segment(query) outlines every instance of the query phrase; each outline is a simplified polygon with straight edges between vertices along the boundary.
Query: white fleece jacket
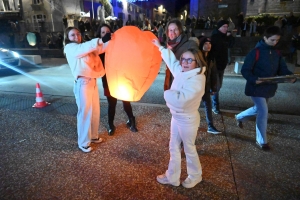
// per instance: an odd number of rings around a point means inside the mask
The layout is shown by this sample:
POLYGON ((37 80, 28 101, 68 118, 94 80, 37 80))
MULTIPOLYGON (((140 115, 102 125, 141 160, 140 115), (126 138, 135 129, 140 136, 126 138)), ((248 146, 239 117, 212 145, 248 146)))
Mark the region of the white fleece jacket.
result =
POLYGON ((95 38, 90 41, 78 44, 76 43, 70 43, 65 46, 64 51, 66 55, 67 60, 70 67, 73 75, 76 80, 78 76, 83 76, 93 78, 97 78, 101 77, 105 75, 105 71, 102 63, 99 57, 99 54, 103 53, 105 50, 108 44, 108 42, 100 45, 98 43, 99 38, 95 38))
POLYGON ((158 48, 161 52, 162 57, 166 64, 169 68, 174 77, 172 85, 170 89, 164 92, 164 98, 172 114, 192 114, 198 112, 198 108, 199 108, 202 97, 205 91, 205 84, 206 78, 204 74, 206 67, 203 67, 201 74, 198 74, 201 68, 196 68, 192 70, 184 72, 182 71, 182 67, 172 51, 163 47, 158 48))

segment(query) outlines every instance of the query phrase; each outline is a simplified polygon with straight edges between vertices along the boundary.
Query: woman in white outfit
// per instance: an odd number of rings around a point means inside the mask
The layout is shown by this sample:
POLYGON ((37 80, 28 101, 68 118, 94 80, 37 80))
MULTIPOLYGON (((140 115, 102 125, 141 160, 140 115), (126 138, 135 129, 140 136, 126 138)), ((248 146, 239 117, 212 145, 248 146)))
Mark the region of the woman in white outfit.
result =
POLYGON ((83 42, 79 29, 72 27, 68 27, 65 31, 65 42, 64 52, 65 54, 75 80, 74 83, 74 94, 76 99, 76 103, 78 108, 77 119, 78 147, 84 152, 88 152, 93 151, 89 143, 100 143, 104 140, 98 136, 98 132, 100 116, 100 109, 99 94, 97 84, 97 78, 104 76, 105 72, 103 65, 99 57, 99 54, 104 52, 105 47, 109 43, 104 43, 111 39, 111 35, 110 33, 106 35, 101 39, 97 38, 87 42, 83 42))
POLYGON ((201 53, 197 50, 193 49, 189 49, 182 54, 179 62, 176 58, 173 52, 169 49, 162 47, 157 39, 153 39, 152 43, 159 48, 163 59, 174 77, 174 80, 170 89, 164 92, 164 97, 172 115, 170 141, 169 145, 170 157, 169 165, 167 170, 164 174, 157 176, 157 181, 162 184, 170 184, 174 186, 180 186, 181 164, 181 142, 183 144, 187 162, 187 169, 188 177, 181 184, 188 189, 193 187, 202 180, 202 170, 198 154, 196 149, 195 142, 198 128, 200 124, 200 115, 198 110, 203 95, 205 91, 205 84, 206 78, 204 74, 206 69, 206 65, 201 53))

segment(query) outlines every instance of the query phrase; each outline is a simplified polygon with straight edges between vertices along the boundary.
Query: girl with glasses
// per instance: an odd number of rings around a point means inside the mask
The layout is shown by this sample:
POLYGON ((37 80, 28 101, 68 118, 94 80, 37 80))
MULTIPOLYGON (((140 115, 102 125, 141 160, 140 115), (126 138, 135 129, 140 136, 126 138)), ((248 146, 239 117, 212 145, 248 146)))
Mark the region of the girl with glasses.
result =
POLYGON ((195 142, 198 128, 200 124, 200 115, 198 109, 205 90, 205 83, 206 79, 204 73, 207 66, 199 50, 191 49, 184 51, 180 57, 180 61, 177 60, 173 52, 169 49, 162 47, 158 40, 154 39, 152 43, 159 48, 163 59, 174 77, 174 79, 170 89, 164 92, 164 97, 172 115, 171 124, 171 132, 169 146, 170 156, 170 160, 168 168, 164 174, 157 176, 157 181, 162 184, 169 184, 175 186, 180 186, 181 164, 181 142, 183 144, 187 162, 187 169, 188 177, 181 184, 186 188, 191 188, 193 187, 202 180, 202 170, 198 154, 196 149, 195 142))

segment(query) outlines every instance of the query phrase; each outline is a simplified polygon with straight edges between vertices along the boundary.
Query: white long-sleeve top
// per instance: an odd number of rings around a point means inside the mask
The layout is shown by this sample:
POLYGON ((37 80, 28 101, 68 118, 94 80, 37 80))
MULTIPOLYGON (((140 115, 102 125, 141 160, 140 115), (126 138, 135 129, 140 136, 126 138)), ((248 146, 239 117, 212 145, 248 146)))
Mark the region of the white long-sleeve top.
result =
POLYGON ((200 72, 200 68, 196 68, 192 70, 184 72, 182 71, 182 67, 172 51, 163 47, 158 48, 161 52, 162 57, 166 64, 169 68, 174 77, 172 85, 170 89, 164 92, 164 98, 168 107, 169 107, 172 114, 180 115, 191 114, 198 112, 198 108, 199 108, 202 97, 205 91, 205 84, 206 78, 204 74, 206 67, 203 68, 201 74, 197 74, 200 72))
POLYGON ((99 57, 99 54, 103 53, 106 48, 108 44, 108 42, 100 45, 98 43, 99 38, 95 38, 90 41, 82 43, 70 43, 65 46, 64 51, 66 55, 67 60, 70 67, 73 75, 76 80, 78 76, 83 76, 93 78, 97 78, 101 77, 105 75, 105 71, 102 63, 99 57))

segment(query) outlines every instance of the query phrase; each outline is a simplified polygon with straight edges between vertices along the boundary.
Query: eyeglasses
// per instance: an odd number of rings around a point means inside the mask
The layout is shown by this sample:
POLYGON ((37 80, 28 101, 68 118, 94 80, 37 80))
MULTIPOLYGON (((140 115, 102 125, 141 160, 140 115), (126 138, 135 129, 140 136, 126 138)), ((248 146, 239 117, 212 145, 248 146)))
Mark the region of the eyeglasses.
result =
POLYGON ((181 63, 185 63, 185 62, 189 64, 190 64, 194 61, 197 61, 192 59, 193 58, 181 58, 180 61, 181 63))

